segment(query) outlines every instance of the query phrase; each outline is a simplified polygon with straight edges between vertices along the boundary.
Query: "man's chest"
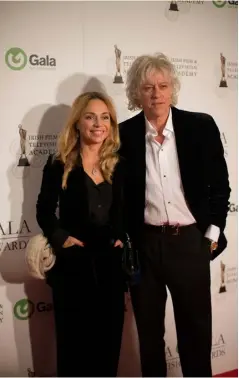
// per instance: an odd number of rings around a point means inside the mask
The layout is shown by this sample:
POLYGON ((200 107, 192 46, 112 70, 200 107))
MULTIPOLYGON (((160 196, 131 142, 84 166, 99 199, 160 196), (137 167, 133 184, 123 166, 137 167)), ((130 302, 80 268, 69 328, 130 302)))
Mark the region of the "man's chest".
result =
POLYGON ((173 135, 169 138, 165 138, 162 144, 158 143, 154 138, 150 140, 146 138, 146 150, 145 154, 146 168, 146 181, 152 183, 156 184, 160 182, 166 185, 180 185, 181 180, 180 173, 178 158, 177 150, 174 136, 173 135))

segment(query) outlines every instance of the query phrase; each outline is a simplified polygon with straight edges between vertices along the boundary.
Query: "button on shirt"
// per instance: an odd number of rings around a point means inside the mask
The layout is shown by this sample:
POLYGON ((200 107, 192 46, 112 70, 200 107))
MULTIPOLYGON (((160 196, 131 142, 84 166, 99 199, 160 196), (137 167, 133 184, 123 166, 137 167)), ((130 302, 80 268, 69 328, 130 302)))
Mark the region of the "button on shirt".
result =
MULTIPOLYGON (((175 137, 172 120, 171 110, 165 127, 163 131, 164 140, 162 145, 154 139, 158 134, 156 130, 145 117, 146 127, 146 191, 145 196, 146 200, 145 209, 145 223, 155 225, 160 225, 167 223, 173 225, 177 224, 182 225, 188 225, 196 222, 186 202, 182 185, 177 153, 175 137)), ((205 236, 217 242, 220 229, 212 224, 208 229, 205 236)))

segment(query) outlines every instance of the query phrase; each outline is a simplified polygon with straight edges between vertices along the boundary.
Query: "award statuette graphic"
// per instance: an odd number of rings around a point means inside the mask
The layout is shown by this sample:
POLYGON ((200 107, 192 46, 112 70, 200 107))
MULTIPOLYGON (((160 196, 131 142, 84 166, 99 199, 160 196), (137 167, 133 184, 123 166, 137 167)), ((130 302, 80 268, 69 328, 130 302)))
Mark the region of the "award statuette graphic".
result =
POLYGON ((123 83, 123 79, 121 73, 121 50, 116 46, 118 45, 114 45, 115 50, 116 66, 116 75, 115 75, 113 83, 123 83))
POLYGON ((225 78, 226 64, 226 60, 225 55, 224 57, 222 53, 220 53, 221 67, 221 79, 219 87, 228 87, 227 85, 226 76, 225 78))
POLYGON ((170 4, 169 10, 172 11, 178 11, 178 6, 176 1, 171 1, 170 4))
POLYGON ((19 130, 20 139, 21 155, 18 164, 18 166, 30 166, 29 162, 26 156, 26 139, 27 131, 22 128, 22 125, 20 125, 18 126, 19 130))
POLYGON ((221 283, 219 291, 219 293, 223 293, 226 292, 225 279, 225 268, 226 266, 221 260, 220 264, 221 276, 221 283))

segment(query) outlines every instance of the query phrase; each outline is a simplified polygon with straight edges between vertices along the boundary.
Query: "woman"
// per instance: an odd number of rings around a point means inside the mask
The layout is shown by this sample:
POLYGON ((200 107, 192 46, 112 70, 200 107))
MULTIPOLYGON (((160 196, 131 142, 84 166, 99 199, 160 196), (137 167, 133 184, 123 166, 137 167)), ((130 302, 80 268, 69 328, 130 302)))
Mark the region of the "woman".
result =
POLYGON ((74 101, 69 119, 59 139, 58 151, 55 157, 50 156, 44 168, 41 188, 37 204, 37 221, 55 252, 56 262, 53 268, 48 272, 47 281, 52 287, 55 316, 57 347, 57 376, 116 376, 120 349, 124 315, 124 285, 121 264, 124 228, 123 223, 122 183, 123 173, 122 164, 117 153, 120 143, 115 110, 109 98, 97 92, 89 92, 81 95, 74 101), (56 209, 59 202, 59 218, 56 217, 56 209))

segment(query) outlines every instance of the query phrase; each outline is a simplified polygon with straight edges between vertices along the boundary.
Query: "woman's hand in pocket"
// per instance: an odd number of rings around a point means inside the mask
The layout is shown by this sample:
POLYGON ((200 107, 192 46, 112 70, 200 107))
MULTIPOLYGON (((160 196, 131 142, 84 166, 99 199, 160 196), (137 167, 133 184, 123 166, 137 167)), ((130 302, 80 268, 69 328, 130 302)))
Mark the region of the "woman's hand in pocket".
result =
POLYGON ((123 244, 119 239, 114 243, 114 247, 118 247, 123 248, 123 244))
POLYGON ((84 247, 84 243, 81 241, 73 237, 69 236, 66 240, 64 244, 63 243, 63 248, 67 248, 71 247, 75 245, 77 246, 84 247))

